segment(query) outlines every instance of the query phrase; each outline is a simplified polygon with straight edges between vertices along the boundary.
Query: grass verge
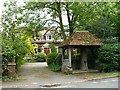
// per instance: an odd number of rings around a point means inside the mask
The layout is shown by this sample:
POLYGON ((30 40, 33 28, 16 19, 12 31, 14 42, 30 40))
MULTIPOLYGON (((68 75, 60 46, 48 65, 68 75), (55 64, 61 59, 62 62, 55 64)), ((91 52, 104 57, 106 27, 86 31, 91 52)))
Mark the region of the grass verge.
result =
POLYGON ((102 78, 115 77, 119 77, 120 76, 120 72, 112 72, 108 73, 93 73, 85 74, 84 79, 90 79, 99 78, 97 79, 102 78))

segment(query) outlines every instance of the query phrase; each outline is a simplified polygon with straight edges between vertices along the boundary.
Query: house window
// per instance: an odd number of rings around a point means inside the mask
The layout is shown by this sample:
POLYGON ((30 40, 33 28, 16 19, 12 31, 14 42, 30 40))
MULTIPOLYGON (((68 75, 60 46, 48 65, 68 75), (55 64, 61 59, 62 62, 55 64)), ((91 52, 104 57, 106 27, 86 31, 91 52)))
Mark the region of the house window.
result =
POLYGON ((51 35, 46 35, 46 40, 51 40, 52 39, 51 35))
POLYGON ((49 40, 51 40, 51 34, 49 37, 49 40))

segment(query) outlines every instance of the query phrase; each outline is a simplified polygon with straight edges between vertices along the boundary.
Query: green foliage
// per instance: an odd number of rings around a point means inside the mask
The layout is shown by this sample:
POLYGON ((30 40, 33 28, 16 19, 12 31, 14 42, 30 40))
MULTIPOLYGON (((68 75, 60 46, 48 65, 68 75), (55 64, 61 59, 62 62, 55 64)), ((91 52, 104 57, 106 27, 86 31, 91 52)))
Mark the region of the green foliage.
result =
POLYGON ((92 33, 94 34, 99 38, 104 39, 111 38, 113 35, 112 36, 113 32, 111 30, 110 26, 108 25, 107 20, 105 17, 101 17, 96 23, 86 29, 88 30, 92 33))
POLYGON ((2 81, 8 81, 9 79, 9 77, 7 76, 3 76, 2 79, 2 81))
MULTIPOLYGON (((48 13, 51 17, 51 19, 46 19, 45 23, 46 22, 47 22, 52 26, 54 25, 51 25, 55 23, 59 26, 55 29, 59 29, 60 27, 60 30, 56 30, 54 34, 58 36, 58 35, 65 39, 66 35, 67 37, 66 32, 68 32, 70 36, 74 31, 79 30, 86 30, 84 29, 88 26, 98 27, 94 24, 97 23, 98 23, 102 16, 103 17, 107 19, 103 21, 98 24, 102 24, 100 25, 98 25, 99 27, 94 31, 97 32, 97 30, 99 35, 99 30, 102 29, 103 33, 104 31, 107 35, 106 37, 108 37, 108 34, 106 32, 107 29, 108 33, 110 31, 116 32, 115 27, 115 25, 117 21, 120 22, 116 18, 116 14, 118 10, 116 6, 117 5, 116 1, 115 3, 111 2, 80 2, 82 3, 76 2, 46 2, 42 3, 36 2, 27 2, 25 6, 25 8, 29 11, 34 11, 41 10, 39 11, 44 12, 47 8, 47 11, 46 18, 48 13), (67 30, 66 29, 63 24, 62 22, 63 16, 62 18, 62 13, 64 14, 65 12, 68 21, 67 30), (56 20, 57 17, 60 20, 56 20), (105 21, 105 23, 103 22, 105 21), (113 30, 110 30, 111 29, 113 30)), ((119 27, 119 22, 118 24, 119 27)), ((102 34, 99 36, 101 36, 102 34)), ((102 36, 104 37, 106 36, 102 36)))
POLYGON ((61 70, 61 66, 60 66, 56 64, 53 64, 53 63, 49 65, 48 68, 53 71, 56 72, 60 71, 61 70))
POLYGON ((21 66, 22 65, 29 62, 28 61, 27 59, 23 59, 21 62, 21 66))
POLYGON ((25 30, 27 29, 21 29, 19 28, 21 23, 22 23, 22 16, 20 12, 20 7, 18 7, 17 2, 13 0, 14 1, 11 1, 5 2, 4 7, 5 5, 5 9, 2 14, 1 21, 1 26, 3 30, 2 29, 1 34, 2 38, 0 38, 0 46, 2 46, 2 52, 3 60, 2 64, 3 68, 2 66, 3 73, 2 71, 3 76, 6 76, 7 74, 7 65, 9 62, 13 62, 14 59, 16 63, 16 71, 18 71, 22 63, 22 60, 26 53, 27 54, 29 52, 33 53, 32 52, 32 51, 30 47, 31 46, 29 42, 28 44, 28 38, 29 36, 27 35, 25 30))
POLYGON ((62 62, 62 55, 58 53, 53 52, 53 53, 48 54, 47 57, 47 62, 49 69, 51 69, 53 71, 60 71, 61 70, 62 62))
POLYGON ((49 48, 51 48, 51 52, 56 52, 56 49, 54 44, 53 43, 49 45, 49 48))
POLYGON ((118 38, 119 43, 120 41, 120 2, 117 3, 117 8, 118 12, 117 13, 116 26, 116 35, 118 38))
POLYGON ((38 62, 45 62, 46 60, 46 54, 44 53, 39 53, 36 55, 36 59, 34 59, 38 62))
POLYGON ((33 63, 37 61, 35 59, 31 59, 27 61, 31 63, 33 63))
POLYGON ((8 59, 7 61, 6 57, 2 56, 3 57, 2 60, 2 76, 6 76, 8 73, 8 67, 7 69, 8 59))
POLYGON ((115 43, 111 44, 106 44, 102 46, 99 50, 98 54, 97 58, 98 56, 97 63, 100 71, 108 72, 115 71, 119 71, 120 69, 120 65, 119 67, 120 60, 119 62, 120 58, 120 50, 118 50, 118 43, 115 43))
POLYGON ((4 76, 0 77, 1 80, 2 78, 2 81, 14 81, 19 80, 19 77, 17 76, 13 77, 4 76))
POLYGON ((4 49, 3 55, 4 57, 5 58, 9 60, 8 62, 12 62, 14 60, 15 54, 16 54, 14 49, 10 47, 5 46, 4 49))
POLYGON ((53 63, 56 63, 56 56, 59 54, 55 52, 52 53, 49 53, 47 56, 47 64, 49 65, 53 63))

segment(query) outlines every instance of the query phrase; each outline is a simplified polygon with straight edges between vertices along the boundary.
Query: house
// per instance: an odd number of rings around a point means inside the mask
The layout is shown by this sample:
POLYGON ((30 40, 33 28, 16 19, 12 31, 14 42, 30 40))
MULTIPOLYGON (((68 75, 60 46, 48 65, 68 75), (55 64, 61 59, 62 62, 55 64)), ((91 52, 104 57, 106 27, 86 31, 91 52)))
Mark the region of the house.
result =
POLYGON ((54 36, 51 30, 42 30, 44 31, 40 31, 39 34, 40 35, 39 39, 36 39, 36 40, 31 43, 33 43, 38 45, 39 46, 35 47, 35 53, 42 52, 46 54, 51 53, 51 48, 49 46, 50 44, 54 44, 57 52, 59 52, 59 49, 58 48, 62 41, 63 41, 59 36, 56 40, 52 37, 54 36))

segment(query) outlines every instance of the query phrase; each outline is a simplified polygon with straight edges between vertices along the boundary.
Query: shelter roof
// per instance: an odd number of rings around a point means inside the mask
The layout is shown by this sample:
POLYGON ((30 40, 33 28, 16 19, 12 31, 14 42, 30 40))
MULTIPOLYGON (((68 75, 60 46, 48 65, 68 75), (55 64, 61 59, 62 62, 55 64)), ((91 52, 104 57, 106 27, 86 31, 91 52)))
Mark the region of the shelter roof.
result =
POLYGON ((71 36, 63 42, 63 43, 60 47, 68 46, 72 45, 70 46, 74 45, 72 46, 79 46, 77 45, 82 46, 100 46, 102 43, 102 41, 95 36, 96 35, 89 33, 91 32, 85 31, 82 31, 78 32, 73 32, 71 36))

